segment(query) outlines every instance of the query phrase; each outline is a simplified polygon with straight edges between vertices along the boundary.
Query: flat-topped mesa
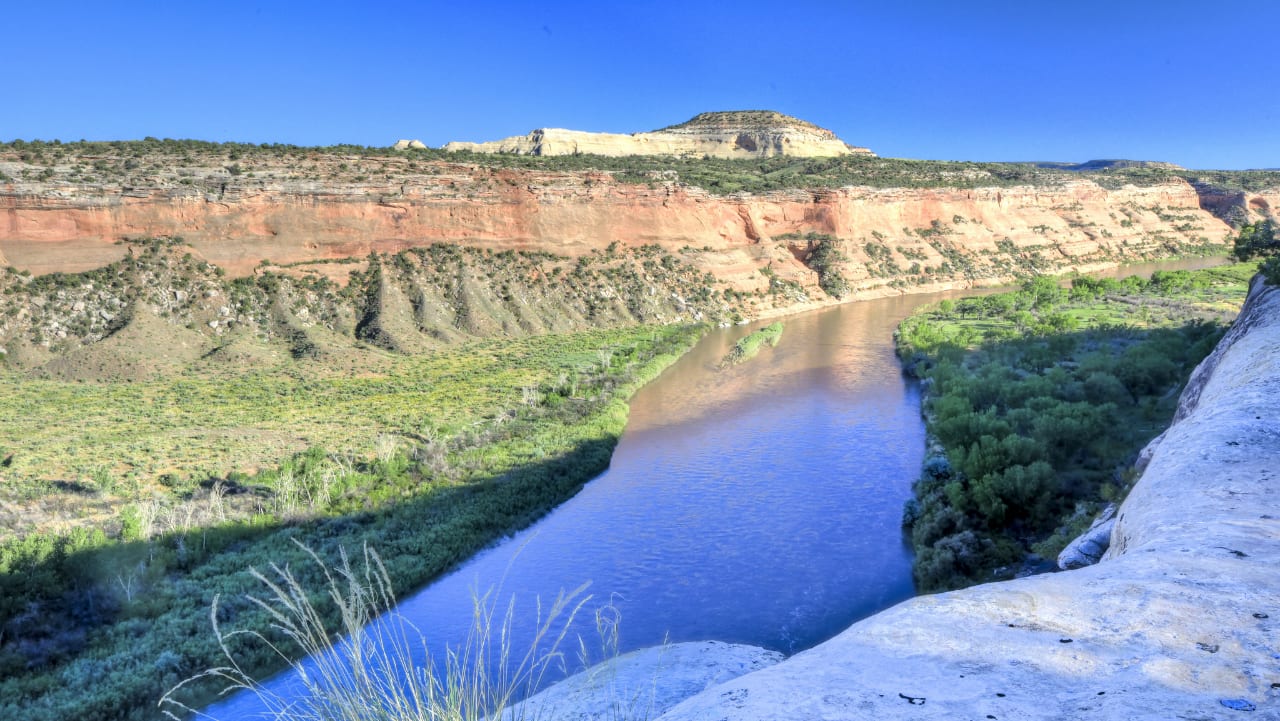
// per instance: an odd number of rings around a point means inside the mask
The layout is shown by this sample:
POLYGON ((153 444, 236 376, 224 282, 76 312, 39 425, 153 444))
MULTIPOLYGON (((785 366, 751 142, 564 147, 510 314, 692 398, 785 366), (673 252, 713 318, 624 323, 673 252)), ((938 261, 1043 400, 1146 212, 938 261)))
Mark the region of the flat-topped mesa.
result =
POLYGON ((658 155, 730 158, 754 158, 780 156, 809 157, 829 157, 851 155, 874 155, 869 149, 847 145, 830 131, 808 122, 773 111, 724 111, 703 113, 684 123, 654 131, 630 134, 598 133, 552 128, 534 130, 527 135, 480 143, 450 142, 443 146, 446 151, 467 151, 485 153, 509 153, 529 155, 558 155, 591 154, 607 156, 658 155))

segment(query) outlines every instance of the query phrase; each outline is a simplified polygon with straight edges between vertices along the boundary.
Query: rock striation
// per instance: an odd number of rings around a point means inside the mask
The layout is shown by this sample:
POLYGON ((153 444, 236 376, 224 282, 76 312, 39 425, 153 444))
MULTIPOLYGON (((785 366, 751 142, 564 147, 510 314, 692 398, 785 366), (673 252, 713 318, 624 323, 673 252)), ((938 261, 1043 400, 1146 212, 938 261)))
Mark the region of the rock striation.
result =
POLYGON ((664 721, 799 719, 1171 719, 1214 719, 1280 717, 1280 445, 1280 290, 1256 279, 1236 326, 1198 369, 1182 398, 1177 418, 1152 451, 1144 474, 1118 511, 1109 549, 1098 565, 913 599, 854 625, 836 638, 769 668, 733 680, 684 701, 660 717, 664 721))
POLYGON ((830 131, 796 118, 772 111, 726 111, 703 113, 684 123, 655 131, 630 134, 598 133, 552 128, 537 129, 526 135, 485 142, 450 142, 443 146, 445 150, 546 156, 586 154, 609 156, 660 155, 683 157, 742 158, 761 158, 781 155, 799 157, 829 157, 859 154, 874 155, 869 149, 847 145, 830 131))

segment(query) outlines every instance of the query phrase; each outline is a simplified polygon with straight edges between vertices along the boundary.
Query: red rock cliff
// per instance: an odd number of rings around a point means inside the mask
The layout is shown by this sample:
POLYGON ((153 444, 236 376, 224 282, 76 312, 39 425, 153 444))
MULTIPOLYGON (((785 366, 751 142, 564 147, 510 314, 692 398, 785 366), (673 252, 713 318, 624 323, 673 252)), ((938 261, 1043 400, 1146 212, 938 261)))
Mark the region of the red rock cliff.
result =
POLYGON ((0 185, 0 253, 5 264, 37 273, 86 270, 122 256, 121 237, 180 235, 206 259, 237 275, 247 274, 264 259, 280 264, 358 256, 445 241, 496 249, 539 250, 575 256, 617 241, 624 245, 656 244, 688 253, 701 268, 748 290, 769 282, 757 271, 771 263, 776 275, 812 288, 815 274, 803 265, 805 242, 793 234, 820 233, 836 237, 848 261, 842 268, 856 290, 869 291, 893 284, 900 288, 1001 278, 1020 270, 1053 271, 1162 256, 1225 239, 1231 228, 1202 207, 1195 188, 1178 178, 1155 186, 1107 189, 1082 178, 1050 187, 951 189, 844 189, 721 196, 670 181, 644 185, 623 183, 604 172, 564 173, 495 169, 437 161, 407 174, 397 158, 379 158, 391 180, 307 181, 279 167, 245 176, 210 170, 178 184, 165 180, 139 184, 94 184, 60 181, 21 181, 0 185))

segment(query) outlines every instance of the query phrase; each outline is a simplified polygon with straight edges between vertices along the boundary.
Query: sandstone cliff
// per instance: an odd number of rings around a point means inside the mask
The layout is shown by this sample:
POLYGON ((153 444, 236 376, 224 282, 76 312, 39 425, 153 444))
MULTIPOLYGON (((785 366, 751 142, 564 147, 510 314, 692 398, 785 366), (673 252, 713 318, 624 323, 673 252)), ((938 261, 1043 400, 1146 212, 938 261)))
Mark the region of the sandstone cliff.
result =
MULTIPOLYGON (((200 257, 236 276, 250 275, 265 258, 277 264, 312 264, 309 269, 342 281, 346 271, 323 262, 450 241, 491 250, 537 250, 578 257, 615 241, 631 248, 655 243, 745 291, 767 290, 771 282, 758 272, 769 265, 780 280, 798 284, 810 300, 826 300, 817 289, 817 273, 805 265, 808 232, 832 236, 845 260, 839 268, 855 292, 882 294, 1007 278, 1018 272, 1058 272, 1161 257, 1224 240, 1230 227, 1201 205, 1201 195, 1184 179, 1108 190, 1089 179, 1069 179, 1052 186, 952 188, 848 188, 720 195, 670 179, 641 184, 620 181, 611 173, 497 169, 435 160, 421 165, 394 157, 337 158, 324 162, 353 167, 341 181, 324 181, 324 168, 309 177, 294 165, 261 163, 232 174, 220 167, 177 167, 173 174, 88 183, 59 166, 51 177, 0 184, 0 254, 9 266, 38 274, 89 270, 125 256, 120 238, 181 235, 200 257)), ((0 162, 11 176, 32 175, 35 167, 0 162)))
POLYGON ((1102 719, 1237 718, 1240 711, 1258 711, 1257 718, 1280 718, 1280 667, 1277 663, 1280 575, 1280 412, 1280 289, 1256 281, 1235 329, 1203 365, 1184 396, 1178 419, 1152 450, 1150 464, 1118 513, 1110 551, 1099 565, 914 599, 860 622, 830 641, 772 667, 713 688, 686 701, 659 718, 667 721, 714 719, 959 719, 1102 719))
MULTIPOLYGON (((773 315, 855 298, 998 283, 1027 273, 1058 273, 1214 250, 1232 233, 1225 220, 1272 218, 1280 196, 1273 173, 1248 176, 1233 187, 1262 187, 1260 191, 1229 190, 1162 171, 1127 184, 1125 175, 1035 169, 1027 166, 851 158, 781 164, 765 178, 760 161, 650 161, 636 172, 629 161, 604 171, 574 159, 473 156, 462 163, 443 151, 266 147, 152 140, 140 142, 0 146, 0 261, 13 273, 66 273, 96 270, 127 259, 131 249, 122 239, 181 237, 182 252, 234 279, 271 273, 347 285, 372 254, 391 255, 443 243, 478 253, 524 252, 528 274, 475 279, 489 300, 476 305, 441 278, 415 280, 407 275, 371 296, 382 309, 368 320, 364 303, 319 304, 309 311, 344 320, 330 329, 355 332, 389 347, 424 347, 468 334, 538 332, 560 308, 576 319, 598 323, 773 315), (535 284, 608 248, 632 255, 625 285, 591 280, 554 300, 535 284), (676 268, 715 296, 692 299, 674 289, 641 301, 626 295, 639 288, 665 289, 663 274, 676 268), (740 181, 779 189, 752 193, 724 191, 740 181), (538 299, 548 310, 535 319, 522 304, 538 299), (395 318, 394 308, 416 312, 413 320, 395 318), (662 273, 645 268, 662 260, 662 273)), ((0 321, 0 346, 25 347, 30 366, 55 347, 97 342, 120 328, 128 295, 95 287, 88 297, 78 290, 42 300, 58 312, 13 308, 0 321)), ((203 299, 174 316, 170 300, 149 307, 162 308, 170 325, 190 326, 208 339, 247 314, 263 329, 278 322, 246 305, 203 299)), ((158 287, 165 292, 190 293, 182 283, 158 287)))
POLYGON ((847 145, 830 131, 804 121, 772 111, 728 111, 703 113, 684 123, 655 131, 630 134, 596 133, 553 128, 537 129, 524 136, 515 136, 491 142, 451 142, 444 145, 444 150, 551 156, 585 154, 608 156, 655 155, 730 158, 770 157, 783 155, 797 157, 826 157, 873 153, 868 149, 847 145))

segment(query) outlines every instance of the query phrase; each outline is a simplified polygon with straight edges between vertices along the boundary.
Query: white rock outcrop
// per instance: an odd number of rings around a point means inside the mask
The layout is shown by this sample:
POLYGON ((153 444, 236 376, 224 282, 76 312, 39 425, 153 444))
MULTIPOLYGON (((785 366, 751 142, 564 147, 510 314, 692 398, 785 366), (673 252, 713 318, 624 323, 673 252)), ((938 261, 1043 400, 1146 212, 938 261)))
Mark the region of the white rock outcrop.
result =
POLYGON ((594 721, 602 719, 653 719, 679 702, 708 688, 777 663, 783 659, 782 654, 756 647, 718 642, 691 642, 644 649, 625 654, 575 675, 526 700, 503 716, 504 720, 519 719, 554 719, 558 721, 594 721))
POLYGON ((1110 549, 1099 564, 1073 571, 1032 577, 913 599, 858 623, 833 639, 776 665, 720 685, 685 700, 660 717, 662 721, 846 719, 1280 719, 1280 290, 1256 282, 1233 330, 1191 378, 1174 423, 1153 450, 1146 471, 1117 513, 1110 549))
POLYGON ((870 150, 846 144, 829 131, 807 122, 771 111, 730 111, 718 113, 703 113, 686 123, 657 131, 626 134, 589 132, 555 128, 536 129, 526 135, 485 142, 451 142, 444 145, 443 150, 549 156, 583 154, 610 156, 655 155, 726 158, 756 158, 782 155, 798 157, 829 157, 859 154, 872 155, 870 150))

